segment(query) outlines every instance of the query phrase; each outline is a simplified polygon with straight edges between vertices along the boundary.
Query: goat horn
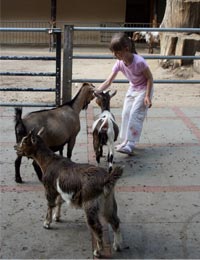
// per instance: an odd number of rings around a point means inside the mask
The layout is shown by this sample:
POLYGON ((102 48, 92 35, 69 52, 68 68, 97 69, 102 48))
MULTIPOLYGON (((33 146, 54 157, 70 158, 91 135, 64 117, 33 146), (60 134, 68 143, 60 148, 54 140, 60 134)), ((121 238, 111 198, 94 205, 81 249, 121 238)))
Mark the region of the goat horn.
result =
POLYGON ((37 135, 40 136, 41 136, 45 129, 44 127, 40 127, 42 128, 38 131, 37 135))
POLYGON ((28 135, 34 134, 33 133, 35 129, 33 128, 29 131, 28 135))
POLYGON ((114 97, 112 96, 116 95, 117 91, 118 90, 114 90, 110 95, 110 97, 114 97))

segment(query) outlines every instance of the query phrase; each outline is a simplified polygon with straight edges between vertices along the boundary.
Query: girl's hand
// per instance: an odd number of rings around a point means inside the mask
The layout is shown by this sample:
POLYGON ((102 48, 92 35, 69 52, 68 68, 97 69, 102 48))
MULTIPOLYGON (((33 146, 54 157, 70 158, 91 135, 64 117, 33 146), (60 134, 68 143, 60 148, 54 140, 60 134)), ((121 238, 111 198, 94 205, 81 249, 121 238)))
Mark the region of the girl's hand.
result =
POLYGON ((153 105, 152 104, 151 100, 149 96, 145 96, 144 101, 145 106, 149 108, 153 105))

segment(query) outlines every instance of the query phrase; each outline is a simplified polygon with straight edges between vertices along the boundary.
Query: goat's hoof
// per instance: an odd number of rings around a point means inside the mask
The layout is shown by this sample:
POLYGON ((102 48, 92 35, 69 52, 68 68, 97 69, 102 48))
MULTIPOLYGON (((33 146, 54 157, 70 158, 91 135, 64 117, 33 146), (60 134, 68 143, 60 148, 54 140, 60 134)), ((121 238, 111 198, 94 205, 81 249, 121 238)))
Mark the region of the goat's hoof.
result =
POLYGON ((48 223, 45 221, 43 225, 44 228, 46 229, 50 229, 50 223, 48 223))
POLYGON ((93 253, 94 256, 98 258, 102 257, 101 256, 100 252, 96 249, 95 249, 93 253))
POLYGON ((120 244, 114 243, 113 244, 113 249, 117 252, 121 251, 121 247, 122 248, 120 244))
POLYGON ((56 222, 60 222, 60 216, 57 216, 56 213, 53 217, 53 220, 56 222))
POLYGON ((20 176, 18 177, 15 178, 16 183, 23 183, 22 179, 20 176))

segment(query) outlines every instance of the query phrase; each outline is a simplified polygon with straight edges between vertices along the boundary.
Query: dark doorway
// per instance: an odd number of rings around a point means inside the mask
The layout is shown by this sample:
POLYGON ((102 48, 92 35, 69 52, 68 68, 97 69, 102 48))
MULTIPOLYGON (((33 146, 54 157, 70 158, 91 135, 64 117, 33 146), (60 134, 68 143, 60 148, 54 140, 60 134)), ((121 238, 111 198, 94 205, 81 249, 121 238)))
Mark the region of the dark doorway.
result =
POLYGON ((125 22, 128 23, 150 23, 151 9, 151 1, 149 0, 126 0, 126 18, 125 22))

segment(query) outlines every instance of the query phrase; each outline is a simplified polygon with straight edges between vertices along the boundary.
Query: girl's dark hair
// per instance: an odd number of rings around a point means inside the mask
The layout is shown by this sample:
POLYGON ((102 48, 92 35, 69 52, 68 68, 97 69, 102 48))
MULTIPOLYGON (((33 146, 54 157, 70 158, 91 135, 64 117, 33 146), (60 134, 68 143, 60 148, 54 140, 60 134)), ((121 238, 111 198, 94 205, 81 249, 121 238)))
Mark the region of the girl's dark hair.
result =
POLYGON ((129 47, 127 48, 131 51, 130 52, 137 54, 136 50, 135 49, 135 45, 133 40, 124 33, 118 33, 114 34, 111 40, 109 48, 112 52, 119 51, 123 50, 124 48, 129 47))

